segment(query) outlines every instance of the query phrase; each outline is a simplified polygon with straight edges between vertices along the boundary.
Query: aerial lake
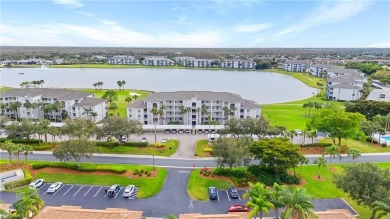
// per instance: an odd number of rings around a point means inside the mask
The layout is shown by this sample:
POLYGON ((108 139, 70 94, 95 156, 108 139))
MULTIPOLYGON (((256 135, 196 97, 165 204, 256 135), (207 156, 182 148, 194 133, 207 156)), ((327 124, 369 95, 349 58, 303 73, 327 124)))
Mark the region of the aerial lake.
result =
POLYGON ((25 81, 40 80, 45 80, 44 87, 57 88, 94 88, 92 84, 100 81, 104 82, 103 89, 112 88, 118 90, 117 81, 122 80, 126 81, 125 89, 135 89, 155 91, 157 92, 164 91, 222 91, 240 94, 243 98, 253 100, 260 104, 264 104, 285 102, 303 99, 313 96, 318 90, 309 87, 300 81, 290 76, 276 73, 253 71, 235 71, 211 70, 144 68, 114 69, 95 69, 85 68, 73 69, 50 68, 46 69, 36 68, 2 68, 0 75, 0 86, 20 87, 20 83, 25 81))

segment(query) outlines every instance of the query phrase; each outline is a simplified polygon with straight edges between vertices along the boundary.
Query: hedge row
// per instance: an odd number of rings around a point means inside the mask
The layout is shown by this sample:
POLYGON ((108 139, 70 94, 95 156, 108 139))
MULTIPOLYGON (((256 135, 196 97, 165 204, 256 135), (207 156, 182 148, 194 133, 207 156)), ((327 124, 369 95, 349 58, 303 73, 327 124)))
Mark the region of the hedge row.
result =
POLYGON ((24 175, 25 175, 24 179, 19 180, 11 182, 6 183, 4 184, 4 188, 8 190, 9 189, 11 189, 24 186, 30 184, 32 181, 32 176, 30 172, 26 169, 23 169, 24 175))
POLYGON ((54 145, 50 144, 42 144, 40 145, 33 145, 34 150, 37 151, 41 151, 48 150, 54 148, 54 145))
POLYGON ((279 184, 285 183, 288 184, 299 184, 301 179, 296 176, 291 175, 286 172, 278 171, 262 166, 256 165, 252 165, 248 167, 248 172, 249 172, 256 176, 258 180, 268 186, 272 186, 275 182, 279 184))
POLYGON ((121 146, 138 147, 147 147, 148 145, 148 143, 146 142, 124 142, 123 144, 119 144, 119 142, 101 142, 99 141, 95 143, 97 144, 95 145, 99 146, 112 148, 118 146, 122 145, 121 146))
POLYGON ((300 145, 303 147, 328 147, 333 145, 330 143, 314 143, 312 144, 306 144, 300 145))
POLYGON ((119 173, 123 173, 127 170, 123 167, 99 166, 92 165, 84 166, 86 165, 81 165, 79 166, 75 163, 56 162, 50 163, 37 162, 37 163, 32 164, 32 168, 35 169, 39 169, 48 167, 57 168, 73 169, 82 172, 92 172, 96 171, 107 172, 119 173))
POLYGON ((14 143, 29 144, 39 144, 43 142, 42 140, 32 139, 14 139, 4 138, 0 138, 0 142, 11 141, 14 143))
POLYGON ((239 169, 235 169, 231 170, 227 168, 217 168, 214 170, 214 174, 220 176, 234 177, 239 178, 244 178, 248 176, 248 173, 244 170, 239 169))

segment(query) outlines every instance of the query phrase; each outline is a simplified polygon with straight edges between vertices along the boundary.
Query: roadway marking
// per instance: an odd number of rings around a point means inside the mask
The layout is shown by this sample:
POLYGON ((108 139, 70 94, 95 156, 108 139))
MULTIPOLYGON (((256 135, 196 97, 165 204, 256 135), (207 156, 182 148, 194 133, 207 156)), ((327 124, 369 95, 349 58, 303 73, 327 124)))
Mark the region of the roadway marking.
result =
POLYGON ((83 184, 76 193, 75 192, 73 196, 74 196, 83 188, 83 184))
POLYGON ((227 190, 225 190, 227 194, 228 199, 230 202, 230 199, 229 194, 227 190))
POLYGON ((65 196, 74 186, 73 184, 69 189, 69 190, 64 193, 63 195, 65 196))
POLYGON ((179 171, 179 173, 190 173, 190 171, 179 171))
POLYGON ((96 196, 103 187, 102 185, 101 187, 96 193, 94 196, 95 198, 96 196))
POLYGON ((85 193, 84 198, 86 196, 93 187, 92 185, 89 190, 85 193))
POLYGON ((118 198, 117 197, 122 189, 121 187, 120 189, 114 198, 118 198))
POLYGON ((219 196, 218 189, 217 192, 217 200, 220 201, 219 196))
POLYGON ((241 201, 241 200, 240 196, 237 192, 239 200, 241 201))
POLYGON ((58 191, 59 191, 64 187, 64 183, 59 189, 53 193, 54 196, 57 192, 58 194, 58 191))

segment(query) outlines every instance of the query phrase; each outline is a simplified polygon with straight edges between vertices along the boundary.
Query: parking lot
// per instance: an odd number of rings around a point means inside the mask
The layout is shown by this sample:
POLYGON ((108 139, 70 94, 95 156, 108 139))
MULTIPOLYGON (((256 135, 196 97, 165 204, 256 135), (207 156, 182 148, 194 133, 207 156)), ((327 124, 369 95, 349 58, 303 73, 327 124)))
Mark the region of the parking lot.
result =
POLYGON ((100 198, 114 199, 118 198, 125 199, 135 199, 139 188, 136 188, 129 198, 123 198, 122 195, 124 191, 125 187, 121 187, 121 188, 115 197, 108 197, 105 191, 111 186, 88 185, 65 184, 59 189, 54 193, 47 193, 47 189, 50 187, 51 183, 46 183, 38 189, 39 192, 42 197, 49 196, 53 196, 60 197, 65 199, 69 198, 82 199, 102 199, 100 198))

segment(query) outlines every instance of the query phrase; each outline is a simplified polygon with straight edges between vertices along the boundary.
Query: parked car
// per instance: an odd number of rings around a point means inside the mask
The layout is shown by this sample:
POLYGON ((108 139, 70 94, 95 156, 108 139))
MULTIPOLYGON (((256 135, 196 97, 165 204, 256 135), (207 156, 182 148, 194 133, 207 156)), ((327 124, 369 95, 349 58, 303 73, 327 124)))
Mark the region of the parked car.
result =
POLYGON ((217 198, 217 191, 215 187, 210 187, 208 188, 209 196, 210 200, 216 200, 217 198))
POLYGON ((147 142, 147 141, 146 137, 142 137, 140 142, 147 142))
POLYGON ((61 182, 56 182, 51 185, 50 186, 47 191, 47 193, 54 193, 60 189, 63 185, 63 183, 61 182))
POLYGON ((107 196, 111 197, 115 197, 117 195, 121 188, 118 184, 114 184, 116 185, 112 185, 109 189, 106 190, 107 196))
POLYGON ((171 133, 174 134, 178 133, 177 132, 177 130, 176 129, 172 129, 171 133))
POLYGON ((213 129, 211 129, 211 134, 215 134, 217 132, 213 129))
POLYGON ((186 133, 188 134, 192 132, 191 131, 190 129, 186 129, 185 132, 186 133))
POLYGON ((303 132, 299 129, 296 129, 295 132, 297 135, 301 135, 302 133, 303 132))
POLYGON ((133 193, 135 189, 135 186, 133 185, 128 185, 125 189, 123 195, 121 196, 126 197, 131 197, 131 196, 133 193))
POLYGON ((228 210, 230 212, 249 212, 249 208, 246 206, 241 205, 237 204, 230 206, 228 210))
POLYGON ((231 187, 230 189, 229 187, 229 194, 231 198, 235 199, 239 197, 238 191, 235 187, 231 187))
POLYGON ((168 134, 171 132, 169 129, 164 130, 165 133, 168 134))
POLYGON ((204 133, 207 134, 210 132, 207 130, 205 130, 204 133))
POLYGON ((167 143, 168 139, 167 138, 163 138, 161 142, 162 143, 167 143))
POLYGON ((184 134, 184 130, 183 129, 179 129, 178 133, 182 134, 183 132, 184 134))
POLYGON ((29 185, 30 188, 35 188, 37 189, 41 187, 45 184, 45 181, 42 179, 39 179, 32 181, 29 185))
POLYGON ((125 142, 128 141, 128 137, 126 136, 122 136, 121 140, 123 141, 121 142, 125 142))

